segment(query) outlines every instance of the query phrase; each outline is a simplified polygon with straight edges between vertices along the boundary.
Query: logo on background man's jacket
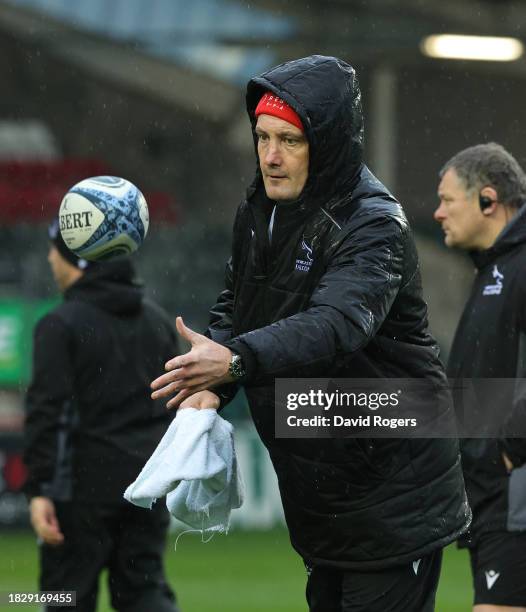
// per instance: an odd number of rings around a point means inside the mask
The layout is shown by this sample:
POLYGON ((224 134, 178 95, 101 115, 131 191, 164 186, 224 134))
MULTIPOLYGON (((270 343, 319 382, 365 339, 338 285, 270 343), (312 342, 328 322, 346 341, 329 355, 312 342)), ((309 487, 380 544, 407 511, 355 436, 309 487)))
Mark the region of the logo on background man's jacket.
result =
POLYGON ((490 590, 494 585, 496 581, 499 577, 500 573, 495 572, 494 570, 490 570, 485 572, 486 579, 487 585, 487 589, 490 590))
POLYGON ((493 270, 492 275, 496 283, 486 285, 483 290, 483 296, 496 295, 500 295, 503 287, 503 283, 504 275, 498 271, 497 265, 495 263, 493 270))
POLYGON ((301 272, 308 272, 311 267, 313 262, 312 251, 312 246, 309 246, 304 237, 302 239, 301 248, 303 252, 302 257, 296 259, 295 269, 301 272))

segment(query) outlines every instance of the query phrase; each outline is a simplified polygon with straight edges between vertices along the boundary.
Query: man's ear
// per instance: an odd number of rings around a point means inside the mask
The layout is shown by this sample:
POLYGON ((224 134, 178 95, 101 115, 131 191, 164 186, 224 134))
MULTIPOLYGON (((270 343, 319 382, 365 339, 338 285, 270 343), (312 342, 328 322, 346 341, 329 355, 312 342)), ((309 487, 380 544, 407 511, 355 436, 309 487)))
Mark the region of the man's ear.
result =
POLYGON ((498 196, 496 191, 492 186, 487 186, 482 188, 479 194, 479 203, 482 214, 488 216, 494 213, 495 210, 498 203, 498 196))

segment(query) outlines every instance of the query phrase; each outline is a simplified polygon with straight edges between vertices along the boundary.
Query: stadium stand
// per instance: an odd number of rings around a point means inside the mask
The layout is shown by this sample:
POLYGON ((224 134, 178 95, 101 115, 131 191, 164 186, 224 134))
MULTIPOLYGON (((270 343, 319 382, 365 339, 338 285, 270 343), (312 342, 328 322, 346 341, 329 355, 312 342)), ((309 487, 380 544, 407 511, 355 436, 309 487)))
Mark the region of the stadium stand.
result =
POLYGON ((31 119, 22 121, 4 120, 0 120, 0 160, 17 160, 34 159, 45 160, 56 159, 61 155, 57 141, 51 131, 45 123, 37 119, 31 119))
MULTIPOLYGON (((21 222, 42 223, 57 214, 58 206, 65 192, 76 183, 85 178, 92 176, 112 174, 111 168, 100 160, 92 159, 65 158, 56 160, 18 161, 0 161, 0 223, 5 225, 21 222)), ((156 191, 144 193, 148 203, 151 217, 156 220, 174 224, 178 219, 175 203, 172 197, 166 193, 156 191)))
MULTIPOLYGON (((57 140, 45 122, 37 119, 0 120, 0 224, 4 226, 21 222, 36 223, 44 223, 57 213, 58 207, 66 191, 76 183, 91 176, 114 174, 110 166, 100 159, 63 157, 57 140)), ((160 191, 144 192, 149 207, 150 215, 153 220, 173 224, 179 220, 174 199, 170 194, 160 191)))

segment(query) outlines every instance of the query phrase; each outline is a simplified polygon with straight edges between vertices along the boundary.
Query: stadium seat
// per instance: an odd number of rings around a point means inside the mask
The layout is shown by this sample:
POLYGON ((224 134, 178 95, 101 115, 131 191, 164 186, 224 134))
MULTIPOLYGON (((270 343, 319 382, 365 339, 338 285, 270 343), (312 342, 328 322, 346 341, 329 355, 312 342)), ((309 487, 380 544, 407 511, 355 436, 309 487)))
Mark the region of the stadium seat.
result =
MULTIPOLYGON (((56 214, 63 196, 71 186, 87 177, 114 173, 103 161, 97 159, 65 158, 57 160, 0 160, 0 223, 5 225, 21 222, 46 222, 56 214)), ((173 224, 178 222, 179 217, 173 196, 165 192, 154 191, 145 195, 149 207, 150 217, 155 220, 173 224)))

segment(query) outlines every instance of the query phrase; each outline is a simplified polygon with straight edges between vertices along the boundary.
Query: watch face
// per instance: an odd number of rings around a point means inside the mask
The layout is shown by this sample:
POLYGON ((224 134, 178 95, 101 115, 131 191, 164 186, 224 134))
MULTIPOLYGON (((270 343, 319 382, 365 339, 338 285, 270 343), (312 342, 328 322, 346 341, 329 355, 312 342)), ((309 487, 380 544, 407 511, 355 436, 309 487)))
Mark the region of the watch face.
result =
POLYGON ((229 373, 236 379, 241 378, 246 374, 241 356, 236 354, 232 358, 229 369, 229 373))

